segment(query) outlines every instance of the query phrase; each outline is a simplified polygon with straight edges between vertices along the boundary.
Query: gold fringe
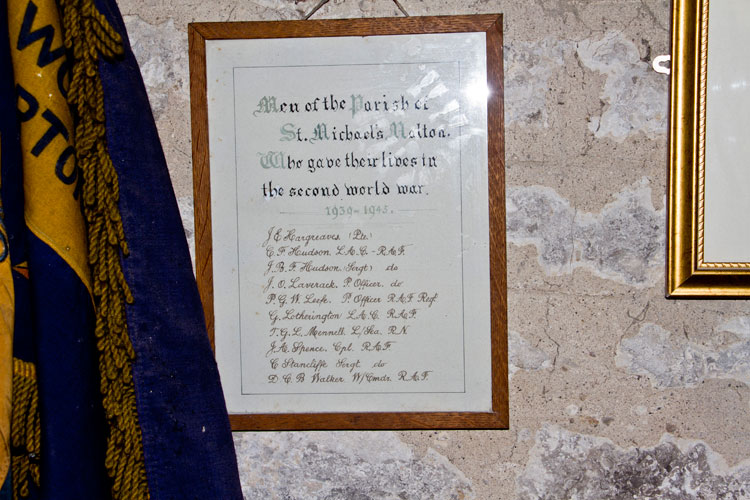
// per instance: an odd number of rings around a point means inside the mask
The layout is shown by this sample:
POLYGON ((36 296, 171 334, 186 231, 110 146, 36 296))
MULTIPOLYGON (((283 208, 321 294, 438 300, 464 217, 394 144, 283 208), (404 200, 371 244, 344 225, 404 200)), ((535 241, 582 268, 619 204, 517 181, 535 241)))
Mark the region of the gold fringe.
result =
POLYGON ((122 38, 96 8, 92 0, 60 0, 65 45, 72 55, 72 67, 68 98, 76 123, 74 138, 77 164, 83 176, 82 201, 88 232, 89 260, 93 281, 93 292, 96 308, 96 333, 104 410, 108 419, 109 431, 105 465, 113 482, 112 499, 144 500, 149 498, 141 434, 136 409, 132 366, 135 354, 127 332, 125 303, 133 303, 133 297, 125 280, 120 261, 120 251, 126 257, 128 250, 118 206, 119 198, 118 178, 107 149, 103 90, 98 67, 98 53, 107 59, 123 54, 122 38))
POLYGON ((18 500, 29 496, 29 480, 39 487, 40 481, 40 436, 41 432, 38 399, 38 392, 35 365, 13 357, 11 441, 11 466, 13 499, 18 500))

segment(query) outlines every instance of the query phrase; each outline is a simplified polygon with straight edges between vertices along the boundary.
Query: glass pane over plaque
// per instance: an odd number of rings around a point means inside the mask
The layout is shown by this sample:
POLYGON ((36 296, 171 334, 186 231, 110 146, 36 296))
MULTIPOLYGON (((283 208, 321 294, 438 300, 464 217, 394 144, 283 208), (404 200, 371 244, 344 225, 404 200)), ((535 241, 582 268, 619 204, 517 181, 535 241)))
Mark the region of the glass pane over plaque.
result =
POLYGON ((216 356, 230 413, 491 411, 488 203, 485 33, 454 33, 450 34, 288 39, 210 40, 205 43, 211 165, 214 294, 216 356))
POLYGON ((750 43, 750 9, 746 0, 722 0, 709 2, 706 104, 705 186, 704 262, 709 263, 746 263, 750 269, 750 218, 746 217, 750 212, 750 171, 747 164, 750 153, 750 61, 742 52, 750 43))

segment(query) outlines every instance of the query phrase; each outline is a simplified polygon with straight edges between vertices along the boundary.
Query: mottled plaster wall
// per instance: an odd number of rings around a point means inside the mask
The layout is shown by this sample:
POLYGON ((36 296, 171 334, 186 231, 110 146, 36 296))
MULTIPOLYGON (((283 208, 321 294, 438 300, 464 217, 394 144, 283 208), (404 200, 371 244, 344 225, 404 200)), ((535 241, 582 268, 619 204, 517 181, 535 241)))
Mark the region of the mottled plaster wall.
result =
MULTIPOLYGON (((508 431, 325 433, 237 433, 236 443, 246 498, 272 499, 451 499, 750 498, 750 309, 746 301, 669 301, 664 299, 664 267, 667 77, 651 70, 652 58, 669 50, 669 1, 661 0, 458 1, 399 0, 411 16, 504 12, 510 374, 511 427, 508 431)), ((146 81, 189 237, 193 234, 186 24, 191 21, 300 19, 318 2, 311 0, 120 1, 146 81)), ((331 0, 314 18, 388 16, 400 15, 390 0, 331 0)))

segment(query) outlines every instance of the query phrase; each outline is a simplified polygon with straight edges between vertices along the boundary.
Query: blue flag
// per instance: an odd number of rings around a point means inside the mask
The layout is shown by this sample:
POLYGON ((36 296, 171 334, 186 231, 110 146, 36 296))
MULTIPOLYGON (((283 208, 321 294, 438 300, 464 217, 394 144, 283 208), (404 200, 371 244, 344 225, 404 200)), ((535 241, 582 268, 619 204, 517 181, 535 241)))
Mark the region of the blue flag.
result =
POLYGON ((10 324, 0 321, 0 364, 8 369, 9 354, 1 341, 12 333, 12 415, 1 403, 8 400, 7 375, 0 369, 0 438, 10 428, 11 442, 0 450, 0 498, 91 499, 107 498, 196 499, 239 499, 241 495, 232 440, 216 367, 209 344, 179 214, 145 91, 117 6, 109 0, 27 0, 0 0, 0 293, 0 320, 10 316, 10 324))

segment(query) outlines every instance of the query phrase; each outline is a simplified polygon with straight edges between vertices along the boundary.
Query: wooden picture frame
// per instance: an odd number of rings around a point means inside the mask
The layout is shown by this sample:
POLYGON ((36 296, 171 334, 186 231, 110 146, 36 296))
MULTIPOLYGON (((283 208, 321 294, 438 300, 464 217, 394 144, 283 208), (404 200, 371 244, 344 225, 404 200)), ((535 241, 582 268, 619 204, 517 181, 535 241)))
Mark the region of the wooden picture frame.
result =
MULTIPOLYGON (((666 295, 671 298, 694 297, 721 298, 740 298, 750 296, 750 245, 746 244, 749 231, 740 226, 729 227, 727 214, 740 215, 746 208, 737 208, 735 204, 746 198, 750 183, 745 175, 742 182, 733 181, 731 155, 734 148, 724 140, 732 139, 716 121, 721 116, 744 116, 736 99, 729 105, 721 101, 722 84, 726 95, 726 79, 732 77, 731 71, 720 62, 726 54, 742 50, 735 37, 742 34, 730 26, 715 26, 716 34, 709 37, 709 0, 675 0, 673 4, 671 68, 667 253, 666 295), (736 192, 720 186, 736 185, 736 192)), ((718 2, 712 11, 715 24, 720 15, 737 20, 750 19, 750 9, 745 9, 744 15, 727 15, 716 8, 725 9, 728 4, 718 2)), ((739 123, 729 126, 741 135, 750 131, 739 123)))
MULTIPOLYGON (((227 399, 231 425, 234 430, 301 430, 324 429, 462 429, 480 429, 508 428, 508 411, 507 332, 507 303, 505 229, 504 164, 503 92, 502 51, 502 17, 498 15, 477 15, 475 16, 419 17, 336 20, 309 21, 269 22, 206 23, 193 23, 189 25, 190 64, 191 84, 191 109, 192 115, 194 179, 195 214, 196 258, 196 273, 200 294, 202 299, 209 336, 216 353, 225 393, 227 399), (481 68, 481 72, 486 75, 486 86, 484 81, 479 82, 481 105, 475 108, 482 110, 480 114, 486 122, 478 131, 470 127, 471 123, 459 121, 437 126, 438 134, 442 128, 445 136, 443 144, 448 144, 452 146, 435 146, 441 151, 447 151, 451 148, 456 149, 460 158, 462 150, 464 155, 474 154, 483 159, 480 163, 486 163, 486 179, 476 178, 473 173, 470 177, 459 177, 457 192, 453 194, 446 180, 446 186, 439 191, 446 194, 447 198, 460 196, 459 214, 456 220, 460 220, 461 231, 456 234, 434 236, 445 239, 456 240, 461 249, 460 256, 460 262, 455 265, 461 268, 461 283, 454 283, 461 286, 460 295, 454 295, 464 301, 467 294, 476 294, 486 305, 486 311, 479 305, 482 311, 477 313, 477 317, 486 317, 486 328, 471 328, 467 333, 466 322, 474 321, 474 312, 464 302, 461 306, 460 313, 464 325, 462 335, 463 356, 461 360, 464 372, 463 386, 465 394, 481 393, 482 397, 466 396, 467 404, 470 409, 466 410, 460 403, 450 403, 453 407, 448 411, 431 409, 427 410, 420 409, 422 405, 426 407, 433 405, 440 406, 442 400, 435 399, 444 397, 440 390, 434 392, 440 393, 433 398, 427 392, 414 395, 409 394, 400 399, 395 404, 390 402, 391 393, 381 395, 376 391, 365 394, 353 393, 345 398, 339 399, 337 395, 331 396, 327 393, 321 397, 322 401, 313 401, 309 394, 304 392, 306 386, 301 386, 303 393, 298 396, 291 396, 286 393, 279 395, 279 399, 283 401, 284 409, 280 411, 237 411, 231 407, 235 397, 239 401, 244 401, 244 397, 252 398, 257 396, 252 394, 247 397, 244 388, 235 396, 231 394, 240 390, 235 387, 244 387, 246 375, 243 367, 238 374, 225 366, 223 360, 234 355, 232 349, 228 347, 221 349, 222 335, 237 336, 240 347, 246 334, 250 329, 239 326, 235 329, 222 327, 225 331, 217 331, 217 325, 222 323, 222 313, 216 309, 224 309, 226 301, 224 297, 236 293, 223 290, 217 283, 222 280, 228 282, 226 277, 234 272, 238 275, 236 279, 239 284, 244 278, 239 277, 245 264, 240 262, 247 252, 240 250, 240 241, 243 237, 242 227, 249 219, 244 213, 242 206, 250 195, 245 194, 251 192, 258 193, 258 184, 253 184, 251 189, 245 190, 242 178, 250 179, 252 174, 245 174, 242 166, 238 167, 238 157, 245 158, 239 162, 244 162, 248 158, 253 159, 257 153, 238 153, 237 150, 246 147, 245 142, 253 142, 239 139, 238 130, 244 135, 245 125, 237 124, 238 116, 240 121, 252 119, 247 117, 253 113, 247 113, 248 108, 244 96, 238 100, 235 82, 246 81, 242 75, 248 74, 247 81, 258 82, 258 85, 270 85, 272 89, 276 87, 284 87, 289 80, 285 75, 284 71, 303 71, 307 73, 292 73, 296 75, 302 74, 306 81, 313 82, 319 79, 336 83, 339 73, 331 73, 330 78, 327 72, 334 72, 328 67, 341 66, 347 66, 347 73, 353 74, 352 78, 364 84, 367 79, 363 77, 358 77, 356 65, 350 62, 345 65, 341 64, 318 64, 319 68, 297 62, 279 66, 280 70, 268 65, 262 67, 267 68, 273 83, 263 83, 266 73, 258 73, 252 64, 229 62, 221 62, 227 69, 223 74, 226 78, 226 84, 218 81, 222 79, 214 75, 212 68, 211 58, 213 57, 219 60, 219 56, 212 55, 224 49, 224 53, 232 52, 237 54, 238 60, 247 61, 247 57, 252 57, 245 55, 248 51, 247 46, 253 47, 252 43, 244 46, 245 41, 269 40, 273 41, 271 45, 255 45, 261 47, 256 52, 262 54, 272 52, 275 56, 277 49, 281 55, 287 43, 294 49, 294 53, 305 52, 302 61, 306 62, 308 57, 314 58, 321 57, 327 61, 331 58, 330 51, 335 51, 337 46, 343 46, 339 41, 345 42, 346 47, 352 46, 354 51, 361 51, 351 53, 347 52, 347 56, 358 57, 357 54, 370 59, 377 57, 373 53, 381 53, 398 52, 401 43, 413 44, 420 47, 424 45, 433 54, 442 54, 440 48, 429 49, 430 44, 445 44, 448 52, 455 50, 460 52, 458 48, 453 49, 453 38, 442 40, 445 35, 456 36, 455 40, 472 40, 484 49, 483 60, 486 61, 486 67, 481 68), (218 95, 224 90, 210 90, 224 88, 220 85, 233 89, 227 91, 227 95, 231 93, 233 101, 234 126, 223 122, 229 120, 229 113, 214 112, 210 111, 214 95, 218 95), (226 130, 234 145, 234 153, 229 153, 231 148, 227 147, 226 161, 221 160, 222 156, 217 152, 219 147, 217 142, 225 139, 218 130, 226 130), (485 242, 483 246, 481 237, 474 244, 465 241, 470 235, 469 231, 476 231, 475 227, 481 227, 479 222, 474 222, 475 219, 484 220, 486 224, 485 242), (229 181, 224 181, 218 169, 229 172, 232 168, 226 167, 231 161, 230 154, 234 154, 234 173, 236 181, 234 188, 234 194, 228 189, 229 181), (475 191, 470 191, 474 185, 478 187, 476 194, 476 200, 485 200, 482 207, 470 215, 463 215, 464 206, 473 207, 481 202, 473 200, 475 191), (238 265, 229 268, 222 256, 225 251, 232 255, 238 265), (236 231, 235 237, 236 243, 227 244, 222 240, 217 240, 234 231, 236 231), (474 146, 463 146, 478 140, 483 140, 484 147, 470 149, 474 146), (236 212, 232 214, 227 200, 235 196, 236 212), (287 401, 296 401, 295 397, 302 401, 302 410, 297 411, 293 403, 287 401), (225 221, 232 218, 236 219, 237 230, 225 221), (387 405, 403 405, 408 408, 404 410, 393 409, 387 405), (335 403, 330 407, 315 405, 325 405, 326 397, 335 403), (484 258, 475 258, 476 252, 484 252, 484 258), (477 354, 473 359, 469 359, 467 352, 472 352, 477 354), (449 135, 453 130, 465 132, 459 134, 449 135), (481 409, 476 408, 478 400, 483 405, 481 409), (411 404, 418 405, 416 409, 407 407, 411 404), (370 49, 368 43, 373 43, 375 48, 370 49), (474 389, 474 386, 482 386, 482 390, 474 389), (241 112, 237 112, 239 106, 244 106, 241 112), (367 409, 359 410, 359 404, 367 409), (218 224, 222 224, 222 228, 217 230, 218 224), (466 272, 467 266, 471 266, 470 271, 466 272), (412 37, 402 39, 393 37, 412 37), (386 49, 395 46, 395 50, 386 49), (468 192, 472 196, 463 196, 468 192), (237 250, 231 249, 236 244, 237 250), (395 43, 388 47, 387 43, 395 43), (348 400, 356 400, 349 404, 348 400), (468 265, 464 260, 471 261, 468 265), (381 405, 386 410, 381 411, 381 405), (486 270, 478 273, 479 269, 486 270), (310 410, 311 404, 315 409, 310 410), (319 50, 322 46, 326 50, 319 50), (277 72, 281 76, 274 76, 277 72), (478 340, 471 340, 474 336, 478 340), (379 48, 382 43, 384 48, 379 48), (239 383, 236 379, 242 379, 239 383), (483 191, 487 192, 486 197, 483 191), (222 268, 217 270, 217 266, 222 268), (220 273, 224 277, 219 277, 220 273), (232 334, 227 334, 230 330, 232 334), (467 370, 469 374, 467 380, 467 370)), ((403 64, 405 69, 388 73, 397 77, 402 74, 411 77, 415 75, 419 75, 418 71, 425 71, 425 67, 429 68, 433 61, 416 63, 412 63, 410 58, 414 57, 419 58, 419 53, 411 49, 407 49, 413 51, 408 56, 400 55, 394 60, 388 59, 388 64, 403 64), (408 64, 414 64, 414 74, 408 73, 413 67, 408 64)), ((464 69, 463 78, 466 80, 462 81, 462 61, 450 61, 456 65, 457 70, 446 70, 446 74, 457 74, 457 80, 461 85, 457 87, 463 92, 468 84, 466 68, 472 69, 472 64, 466 63, 464 69)), ((425 128, 425 135, 420 139, 412 133, 411 139, 403 139, 409 143, 399 150, 401 155, 410 148, 420 147, 429 152, 430 146, 420 146, 426 144, 428 132, 425 128)), ((411 99, 411 109, 408 103, 398 116, 409 118, 409 113, 417 113, 416 108, 420 98, 412 86, 413 93, 405 96, 407 101, 411 99)), ((407 283, 412 276, 414 280, 431 280, 443 273, 430 273, 409 271, 405 273, 407 283)), ((428 99, 444 104, 449 101, 440 101, 442 93, 449 92, 446 98, 450 97, 450 90, 446 90, 444 85, 437 90, 435 85, 428 97, 424 97, 426 103, 428 99)), ((267 186, 263 184, 263 201, 256 200, 252 203, 260 203, 256 206, 266 206, 276 202, 270 201, 269 195, 275 187, 270 182, 267 186)), ((452 310, 458 308, 456 300, 446 300, 441 304, 442 294, 437 303, 441 309, 435 309, 441 316, 443 309, 452 310)), ((359 208, 351 206, 344 206, 341 213, 348 212, 347 216, 364 220, 364 215, 359 214, 359 208)), ((272 310, 265 310, 259 304, 258 309, 249 321, 266 321, 265 319, 259 320, 256 317, 275 314, 272 310)), ((374 269, 380 261, 376 261, 374 257, 364 257, 360 255, 365 269, 374 269)), ((390 90, 382 90, 379 86, 379 80, 373 77, 374 92, 383 93, 383 102, 390 102, 390 93, 386 99, 386 94, 390 90)), ((449 230, 454 227, 449 222, 454 211, 446 209, 444 213, 438 214, 438 218, 445 215, 445 229, 449 230)), ((264 393, 257 397, 262 405, 271 405, 274 396, 268 396, 264 393)), ((459 103, 459 109, 466 98, 463 93, 457 94, 450 100, 451 104, 459 103)), ((368 109, 373 113, 371 124, 375 123, 376 128, 386 117, 377 115, 375 111, 368 109)), ((411 226, 415 234, 422 238, 423 224, 417 222, 411 226)), ((412 349, 411 351, 399 354, 399 356, 412 356, 418 361, 420 349, 412 349)), ((317 217, 317 215, 302 214, 286 220, 302 221, 306 217, 317 217)), ((285 155, 278 158, 287 158, 286 166, 294 165, 291 154, 281 152, 285 155)), ((395 177, 373 177, 373 179, 380 179, 380 188, 386 181, 390 182, 395 177)), ((237 307, 241 316, 245 299, 237 298, 237 307)), ((371 297, 367 300, 384 299, 386 295, 390 297, 390 293, 384 293, 392 290, 381 290, 383 296, 371 297)), ((421 157, 417 153, 412 157, 414 162, 411 167, 416 170, 420 167, 413 167, 420 158, 424 159, 424 152, 421 157)), ((323 207, 311 202, 316 214, 322 214, 323 207)), ((380 236, 384 237, 392 231, 389 229, 378 229, 380 236)), ((369 64, 374 67, 376 75, 384 63, 369 64)), ((249 248, 248 252, 254 252, 259 249, 257 244, 242 248, 249 248)), ((354 95, 352 95, 351 110, 352 117, 355 112, 354 95)), ((265 108, 261 111, 261 105, 259 100, 255 113, 269 111, 265 108)), ((268 270, 272 273, 278 270, 269 261, 268 270)), ((396 150, 382 151, 384 165, 387 157, 384 156, 396 150)), ((424 337, 425 349, 429 351, 429 337, 424 337)), ((241 366, 243 354, 239 348, 237 357, 241 366)), ((431 117, 439 122, 441 118, 439 113, 434 113, 431 117)), ((440 230, 442 222, 430 222, 436 228, 440 230)), ((263 133, 266 128, 273 129, 270 124, 269 127, 257 127, 253 130, 264 129, 258 133, 263 133)), ((455 316, 446 312, 445 316, 447 321, 455 316)), ((277 103, 274 98, 273 105, 283 106, 282 99, 277 103)), ((446 116, 454 113, 448 105, 443 110, 449 109, 446 116)), ((244 285, 236 285, 237 296, 244 285)), ((259 166, 257 171, 270 174, 271 170, 262 170, 259 166)), ((411 242, 417 249, 422 242, 421 238, 417 243, 411 242)), ((383 214, 394 213, 394 209, 389 211, 384 207, 383 214)), ((309 148, 309 143, 301 143, 300 148, 309 148)), ((297 133, 297 140, 302 141, 298 127, 297 133)), ((372 255, 372 247, 367 247, 368 255, 372 255)), ((461 396, 455 396, 455 401, 463 401, 461 396)), ((445 172, 454 172, 455 170, 450 170, 446 165, 445 172)), ((411 265, 420 264, 415 260, 411 260, 411 265)), ((220 97, 225 101, 229 103, 229 97, 220 97)), ((325 175, 311 172, 310 176, 325 175)), ((268 230, 269 242, 273 231, 268 230)), ((453 401, 450 396, 445 396, 447 401, 453 401)), ((398 224, 388 226, 388 228, 399 227, 398 224)), ((430 324, 435 324, 436 319, 432 318, 430 324)), ((302 179, 304 178, 300 172, 297 178, 302 179)), ((254 83, 242 89, 254 87, 254 83)), ((400 96, 403 104, 405 94, 400 96)), ((457 288, 453 288, 455 294, 459 293, 457 288)), ((421 310, 427 311, 427 306, 423 306, 421 310)), ((252 373, 246 377, 253 380, 252 373)), ((402 131, 399 137, 406 138, 402 131)), ((274 112, 282 108, 273 107, 274 112)), ((329 354, 321 354, 321 357, 333 355, 329 354)), ((331 103, 335 96, 331 93, 331 103)), ((395 115, 395 110, 387 110, 395 115)), ((343 154, 339 159, 343 162, 344 158, 343 154)), ((312 188, 307 188, 309 196, 312 188)), ((433 179, 443 178, 436 175, 433 179)), ((433 156, 437 165, 437 156, 433 156)), ((336 281, 338 287, 342 281, 336 281)), ((450 331, 445 335, 454 335, 450 331)), ((396 387, 396 385, 387 385, 387 387, 396 387)), ((393 128, 390 128, 391 133, 395 133, 393 128)), ((248 311, 245 316, 252 316, 248 311)), ((274 382, 281 382, 277 377, 274 382)), ((433 64, 444 64, 438 61, 433 64)), ((275 119, 275 115, 267 120, 275 119)), ((413 219, 417 221, 429 219, 413 219)), ((434 230, 429 234, 437 234, 434 230)), ((393 283, 402 282, 397 279, 393 283)), ((394 106, 397 99, 393 98, 394 106)), ((387 59, 392 56, 382 56, 387 59)), ((369 194, 362 199, 368 199, 369 194)), ((272 327, 270 335, 274 334, 272 327)), ((297 86, 298 91, 303 87, 297 86)), ((365 212, 370 208, 364 207, 365 212)), ((238 324, 242 325, 242 318, 238 324)), ((481 172, 483 167, 476 171, 481 172)), ((336 146, 332 144, 331 150, 336 146)), ((321 294, 314 296, 320 298, 321 294)), ((373 218, 378 215, 373 213, 373 218)), ((267 352, 272 352, 274 347, 267 352)), ((253 104, 257 98, 253 98, 253 104)), ((395 126, 391 121, 391 127, 395 126)), ((332 207, 326 207, 327 211, 332 207)), ((289 264, 287 260, 287 272, 289 264)), ((430 312, 436 318, 435 313, 430 312)), ((288 382, 294 383, 294 379, 288 382)), ((288 197, 289 188, 286 193, 288 197)), ((237 88, 241 85, 237 83, 237 88)), ((470 109, 467 105, 465 109, 470 109)), ((345 128, 342 123, 341 128, 345 128)), ((267 143, 267 141, 257 141, 267 143)), ((325 151, 321 149, 315 151, 325 151)), ((345 187, 345 182, 341 187, 345 187)), ((310 171, 315 170, 311 167, 310 171)), ((331 283, 335 282, 332 278, 331 283)), ((351 342, 347 345, 352 346, 351 342)), ((385 312, 384 308, 381 313, 385 312)), ((297 317, 301 317, 298 313, 297 317)))

